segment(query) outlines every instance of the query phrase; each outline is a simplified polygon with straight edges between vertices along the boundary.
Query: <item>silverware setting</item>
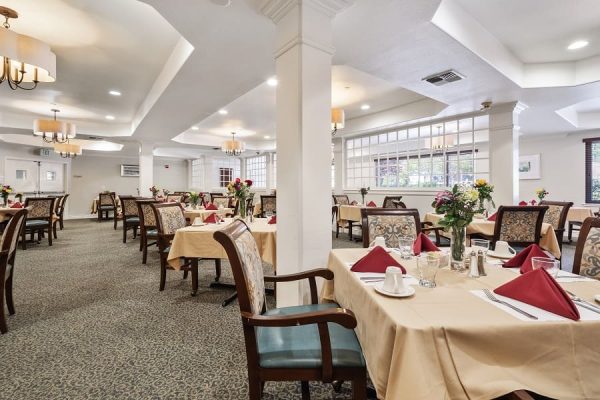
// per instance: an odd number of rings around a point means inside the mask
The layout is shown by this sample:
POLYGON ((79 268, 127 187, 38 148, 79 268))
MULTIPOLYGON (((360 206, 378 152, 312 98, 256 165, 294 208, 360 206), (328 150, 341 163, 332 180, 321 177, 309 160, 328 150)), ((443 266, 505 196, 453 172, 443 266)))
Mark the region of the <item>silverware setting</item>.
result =
POLYGON ((523 310, 516 307, 511 304, 506 302, 499 299, 488 289, 483 289, 483 291, 487 298, 492 301, 506 306, 514 310, 531 319, 537 320, 539 318, 523 310))
POLYGON ((578 305, 589 310, 597 313, 600 314, 600 308, 591 303, 590 303, 574 294, 574 293, 565 290, 566 293, 570 296, 571 300, 577 304, 578 305))

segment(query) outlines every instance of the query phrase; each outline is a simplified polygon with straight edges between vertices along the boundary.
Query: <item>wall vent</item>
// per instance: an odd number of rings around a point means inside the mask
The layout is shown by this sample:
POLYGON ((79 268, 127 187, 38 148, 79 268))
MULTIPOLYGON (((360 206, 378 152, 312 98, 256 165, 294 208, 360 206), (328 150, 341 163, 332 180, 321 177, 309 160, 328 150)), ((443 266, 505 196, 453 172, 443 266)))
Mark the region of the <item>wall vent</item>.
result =
POLYGON ((139 177, 139 169, 140 171, 139 165, 138 165, 121 164, 121 176, 124 177, 139 177))
POLYGON ((434 85, 439 86, 445 85, 445 84, 462 80, 466 77, 454 70, 448 70, 443 72, 434 74, 421 79, 428 82, 434 85))

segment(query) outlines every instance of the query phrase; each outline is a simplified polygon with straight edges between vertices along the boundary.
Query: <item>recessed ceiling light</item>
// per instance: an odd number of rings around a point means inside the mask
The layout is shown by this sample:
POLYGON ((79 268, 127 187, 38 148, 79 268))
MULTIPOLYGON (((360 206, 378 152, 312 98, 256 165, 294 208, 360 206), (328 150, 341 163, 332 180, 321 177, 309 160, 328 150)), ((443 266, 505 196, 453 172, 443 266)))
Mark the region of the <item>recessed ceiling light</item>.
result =
POLYGON ((366 104, 362 104, 364 105, 361 105, 361 110, 368 110, 370 109, 370 105, 366 104))
POLYGON ((266 139, 270 139, 271 137, 267 135, 263 137, 266 139))
POLYGON ((115 90, 110 90, 109 93, 110 95, 115 96, 120 96, 123 94, 119 91, 115 90))
POLYGON ((579 40, 571 43, 567 48, 569 50, 575 50, 580 49, 587 46, 589 43, 588 41, 584 40, 579 40))
POLYGON ((267 83, 268 85, 273 87, 277 86, 278 82, 278 80, 277 79, 273 77, 274 78, 269 78, 267 81, 267 83))
POLYGON ((192 126, 191 129, 195 131, 198 131, 200 129, 196 126, 192 126))
POLYGON ((221 109, 217 112, 221 115, 227 115, 228 113, 228 111, 224 109, 221 109))
POLYGON ((104 117, 108 120, 115 120, 115 117, 111 115, 107 115, 104 117))

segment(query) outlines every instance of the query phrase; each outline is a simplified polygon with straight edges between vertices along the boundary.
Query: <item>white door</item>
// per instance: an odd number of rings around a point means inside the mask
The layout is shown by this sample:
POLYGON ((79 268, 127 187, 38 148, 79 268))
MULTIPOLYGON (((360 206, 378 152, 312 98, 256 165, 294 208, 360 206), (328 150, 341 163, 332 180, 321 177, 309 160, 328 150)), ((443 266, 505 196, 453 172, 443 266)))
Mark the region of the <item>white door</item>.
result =
POLYGON ((19 192, 27 194, 38 193, 39 175, 39 166, 37 161, 10 159, 6 159, 5 168, 5 181, 13 187, 15 192, 19 192))
POLYGON ((64 164, 51 162, 40 162, 39 171, 39 192, 42 194, 48 194, 64 192, 64 164))

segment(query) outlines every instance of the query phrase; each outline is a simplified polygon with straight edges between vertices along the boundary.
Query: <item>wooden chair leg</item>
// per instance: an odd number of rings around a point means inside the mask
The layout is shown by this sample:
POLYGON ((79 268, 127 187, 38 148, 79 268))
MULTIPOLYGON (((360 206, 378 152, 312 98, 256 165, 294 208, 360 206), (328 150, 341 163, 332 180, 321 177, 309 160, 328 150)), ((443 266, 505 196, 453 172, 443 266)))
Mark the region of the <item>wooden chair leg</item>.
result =
POLYGON ((139 227, 135 226, 133 228, 133 238, 136 239, 137 237, 137 232, 138 228, 139 227))
MULTIPOLYGON (((2 305, 2 309, 0 311, 0 333, 3 334, 7 332, 8 331, 7 327, 6 318, 4 312, 3 304, 1 304, 0 305, 2 305)), ((4 303, 2 302, 0 302, 0 303, 4 303)))
POLYGON ((64 229, 64 221, 62 215, 61 216, 59 222, 59 227, 61 231, 64 229))
POLYGON ((352 399, 355 400, 366 400, 367 398, 366 376, 365 372, 365 376, 358 379, 355 379, 352 383, 352 399))
POLYGON ((124 219, 123 222, 123 237, 122 239, 123 243, 126 243, 127 235, 127 225, 124 219))
POLYGON ((53 223, 53 233, 54 239, 57 239, 57 222, 53 223))
MULTIPOLYGON (((49 246, 52 246, 52 228, 51 224, 48 228, 48 238, 49 246)), ((39 231, 42 232, 44 231, 39 231)))
POLYGON ((142 250, 143 253, 142 262, 145 265, 147 262, 147 253, 148 249, 147 242, 147 238, 146 240, 145 238, 144 243, 142 250))
POLYGON ((10 275, 5 284, 5 294, 7 307, 10 315, 14 315, 15 311, 13 299, 13 277, 12 270, 10 274, 10 275))
POLYGON ((161 256, 161 265, 160 282, 160 286, 159 291, 163 291, 165 287, 166 279, 166 261, 162 255, 161 256))
POLYGON ((21 237, 22 245, 22 250, 26 250, 26 231, 25 227, 23 227, 22 234, 22 239, 21 237))
POLYGON ((302 400, 310 400, 310 395, 309 382, 307 381, 301 381, 301 388, 302 396, 302 400))
POLYGON ((221 259, 215 259, 215 270, 216 274, 215 278, 215 282, 218 282, 220 279, 222 270, 221 267, 221 259))
POLYGON ((249 377, 249 400, 260 400, 262 396, 262 385, 260 381, 252 379, 252 377, 249 377))

